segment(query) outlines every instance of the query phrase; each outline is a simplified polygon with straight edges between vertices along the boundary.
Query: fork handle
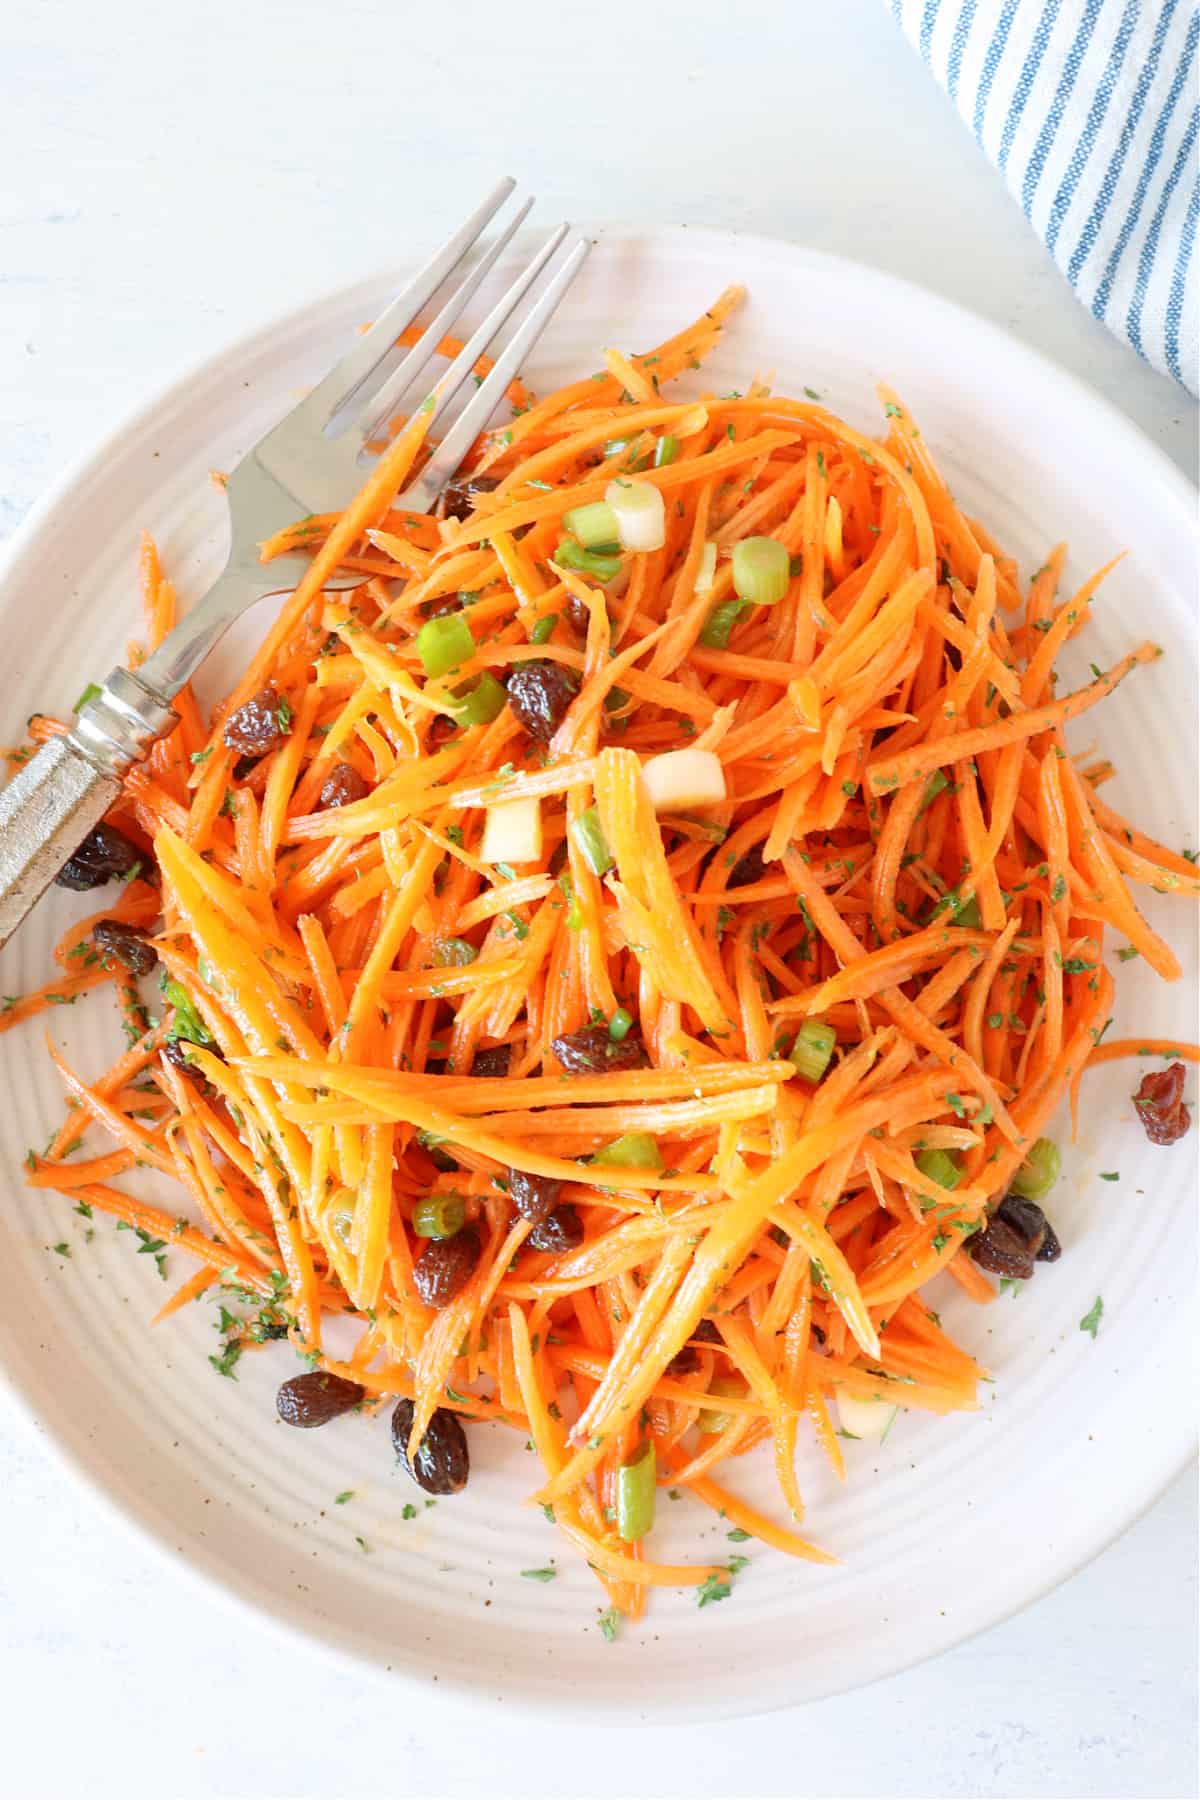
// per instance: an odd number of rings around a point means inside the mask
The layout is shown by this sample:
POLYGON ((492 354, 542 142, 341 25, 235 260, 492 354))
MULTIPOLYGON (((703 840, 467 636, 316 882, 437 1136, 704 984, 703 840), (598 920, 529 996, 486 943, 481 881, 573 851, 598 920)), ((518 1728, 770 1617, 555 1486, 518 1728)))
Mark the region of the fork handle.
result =
POLYGON ((69 857, 117 799, 126 770, 147 753, 152 743, 175 726, 177 714, 128 670, 117 669, 83 711, 70 732, 45 744, 0 793, 0 948, 5 944, 69 857))

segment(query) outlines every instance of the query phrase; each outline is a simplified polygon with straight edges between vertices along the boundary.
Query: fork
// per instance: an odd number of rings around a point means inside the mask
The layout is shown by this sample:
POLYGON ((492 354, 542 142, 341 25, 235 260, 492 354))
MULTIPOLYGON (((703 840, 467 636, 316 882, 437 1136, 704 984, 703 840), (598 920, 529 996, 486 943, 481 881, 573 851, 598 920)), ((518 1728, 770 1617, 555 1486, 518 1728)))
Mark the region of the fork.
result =
MULTIPOLYGON (((211 589, 136 672, 119 666, 79 712, 71 731, 43 746, 0 794, 0 948, 4 945, 66 861, 114 803, 127 770, 178 723, 171 703, 235 619, 265 595, 293 587, 306 566, 303 557, 280 558, 269 578, 257 555, 259 542, 303 515, 343 509, 365 481, 361 457, 434 358, 440 340, 455 323, 530 210, 529 198, 472 266, 469 259, 481 235, 515 190, 515 181, 506 178, 431 258, 317 386, 239 462, 227 481, 232 541, 227 565, 211 589), (463 277, 393 371, 381 370, 397 338, 451 277, 463 277)), ((429 513, 560 303, 591 248, 590 241, 579 236, 415 479, 393 502, 400 510, 429 513)), ((564 222, 528 261, 430 391, 423 405, 435 413, 449 404, 569 232, 564 222)))

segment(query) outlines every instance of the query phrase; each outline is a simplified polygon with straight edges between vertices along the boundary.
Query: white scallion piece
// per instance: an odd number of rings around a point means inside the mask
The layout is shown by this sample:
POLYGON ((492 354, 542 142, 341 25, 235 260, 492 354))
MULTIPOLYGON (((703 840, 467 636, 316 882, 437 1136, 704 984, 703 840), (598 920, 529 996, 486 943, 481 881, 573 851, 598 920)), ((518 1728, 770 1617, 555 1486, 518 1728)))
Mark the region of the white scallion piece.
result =
POLYGON ((661 548, 665 542, 665 507, 661 491, 649 482, 620 478, 609 483, 604 498, 616 518, 620 545, 625 551, 646 552, 661 548))

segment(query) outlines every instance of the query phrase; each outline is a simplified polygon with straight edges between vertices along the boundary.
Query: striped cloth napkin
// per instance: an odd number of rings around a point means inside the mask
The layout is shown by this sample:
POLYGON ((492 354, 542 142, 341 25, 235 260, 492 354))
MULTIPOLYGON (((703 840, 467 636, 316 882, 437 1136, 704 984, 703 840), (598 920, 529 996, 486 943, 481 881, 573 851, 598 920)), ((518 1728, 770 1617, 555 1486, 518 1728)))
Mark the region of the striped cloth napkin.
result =
POLYGON ((898 22, 940 82, 1079 297, 1098 318, 1154 366, 1197 393, 1200 331, 1196 280, 1190 276, 1199 211, 1197 55, 1200 17, 1193 0, 890 0, 898 22))

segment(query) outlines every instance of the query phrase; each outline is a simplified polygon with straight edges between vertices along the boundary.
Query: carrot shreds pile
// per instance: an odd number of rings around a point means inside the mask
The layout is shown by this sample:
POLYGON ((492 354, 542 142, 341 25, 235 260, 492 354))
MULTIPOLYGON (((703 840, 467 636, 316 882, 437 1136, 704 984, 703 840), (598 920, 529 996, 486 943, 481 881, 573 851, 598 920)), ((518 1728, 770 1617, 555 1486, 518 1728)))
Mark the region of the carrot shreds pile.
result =
MULTIPOLYGON (((1114 986, 1102 959, 1108 933, 1170 981, 1179 964, 1137 908, 1137 887, 1197 894, 1196 868, 1127 825, 1096 797, 1110 766, 1073 760, 1062 729, 1160 652, 1140 643, 1074 691, 1055 691, 1057 653, 1085 625, 1097 578, 1062 594, 1062 546, 1026 586, 980 524, 961 514, 904 406, 885 391, 883 437, 860 435, 816 402, 749 392, 669 401, 669 381, 701 366, 740 296, 731 289, 697 322, 647 355, 606 352, 603 370, 538 401, 515 389, 513 421, 479 441, 445 520, 405 515, 393 498, 426 453, 421 412, 392 432, 363 494, 344 512, 301 520, 262 553, 308 550, 313 564, 224 706, 208 721, 185 693, 178 727, 129 778, 111 819, 142 865, 105 913, 156 953, 168 1007, 155 1024, 119 951, 85 919, 62 940, 59 979, 0 1015, 0 1029, 100 984, 115 987, 130 1042, 109 1072, 87 1083, 56 1053, 71 1112, 29 1179, 196 1255, 200 1266, 158 1316, 233 1287, 262 1310, 227 1329, 223 1361, 286 1334, 314 1369, 412 1404, 402 1447, 415 1457, 438 1412, 501 1423, 533 1441, 545 1470, 536 1497, 596 1573, 617 1612, 638 1616, 647 1586, 684 1584, 723 1598, 729 1571, 654 1560, 653 1488, 670 1484, 792 1557, 828 1560, 799 1534, 798 1440, 808 1433, 841 1474, 834 1418, 973 1408, 982 1369, 940 1329, 920 1290, 943 1269, 983 1302, 995 1292, 967 1250, 1089 1061, 1140 1049, 1192 1056, 1177 1044, 1102 1044, 1114 986), (784 1520, 752 1510, 724 1483, 757 1445, 775 1460, 784 1520), (118 1180, 136 1163, 183 1185, 196 1226, 123 1193, 118 1180), (322 1320, 336 1313, 363 1328, 349 1358, 327 1351, 322 1320), (97 1127, 113 1144, 70 1160, 97 1127)), ((175 595, 148 540, 141 566, 151 642, 171 628, 175 595)))

